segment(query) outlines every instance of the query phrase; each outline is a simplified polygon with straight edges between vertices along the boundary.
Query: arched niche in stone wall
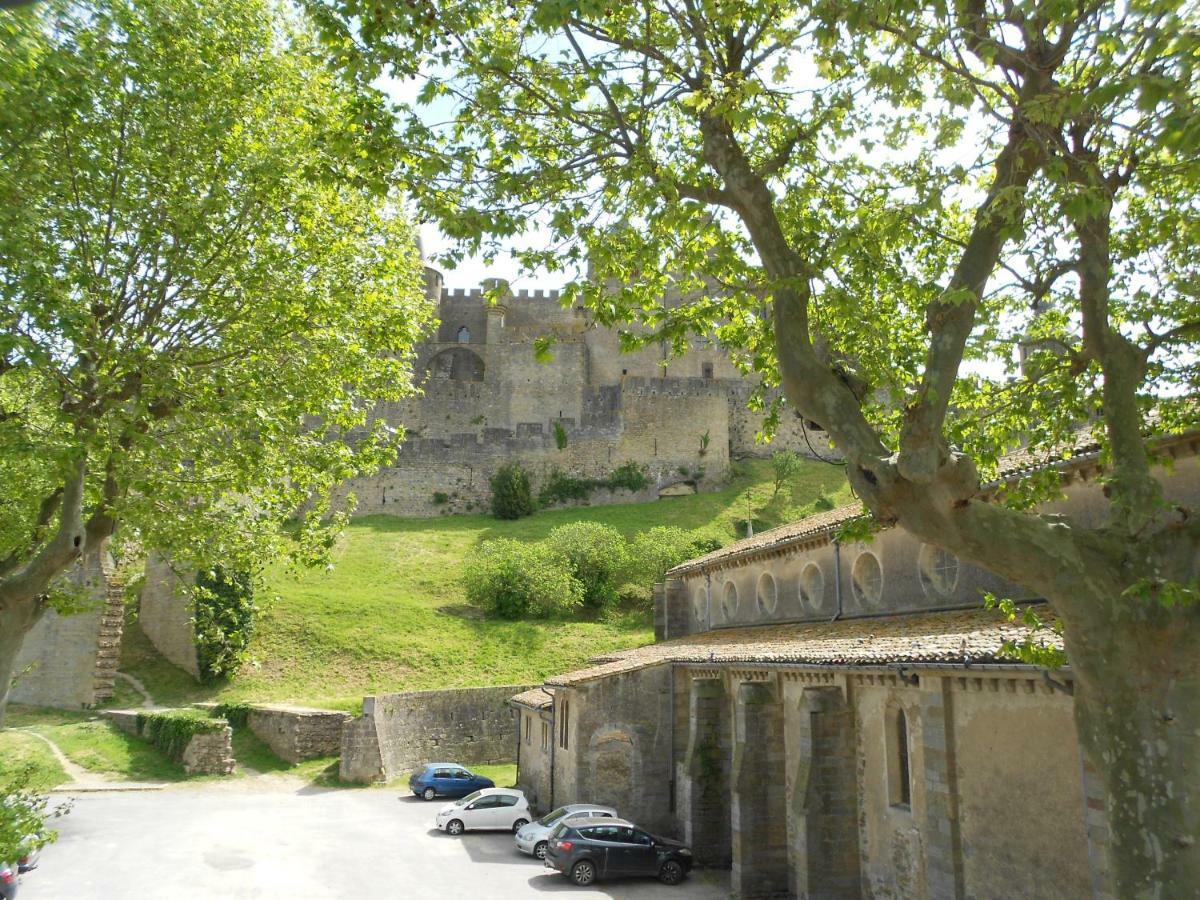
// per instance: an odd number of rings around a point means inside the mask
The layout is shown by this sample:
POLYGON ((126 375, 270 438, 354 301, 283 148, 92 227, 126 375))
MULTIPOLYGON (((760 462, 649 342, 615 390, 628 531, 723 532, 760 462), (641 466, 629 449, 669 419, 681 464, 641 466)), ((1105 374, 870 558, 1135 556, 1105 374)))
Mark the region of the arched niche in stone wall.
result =
POLYGON ((636 741, 631 729, 613 727, 594 734, 589 743, 589 751, 593 802, 609 805, 622 812, 630 809, 639 789, 640 763, 636 741))
POLYGON ((482 359, 474 352, 464 347, 453 347, 441 351, 431 358, 426 368, 430 379, 441 379, 457 381, 480 382, 484 381, 485 365, 482 359))

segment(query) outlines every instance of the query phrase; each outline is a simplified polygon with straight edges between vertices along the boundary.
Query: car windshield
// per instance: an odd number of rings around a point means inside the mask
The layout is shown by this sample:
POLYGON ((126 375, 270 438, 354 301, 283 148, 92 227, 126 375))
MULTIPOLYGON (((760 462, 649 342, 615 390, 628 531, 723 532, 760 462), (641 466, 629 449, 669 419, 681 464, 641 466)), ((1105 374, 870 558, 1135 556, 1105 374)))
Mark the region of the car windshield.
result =
POLYGON ((457 806, 464 806, 481 796, 482 791, 476 791, 463 797, 454 804, 457 806))
POLYGON ((566 807, 560 807, 547 814, 538 820, 538 824, 545 827, 551 826, 565 815, 567 811, 566 807))

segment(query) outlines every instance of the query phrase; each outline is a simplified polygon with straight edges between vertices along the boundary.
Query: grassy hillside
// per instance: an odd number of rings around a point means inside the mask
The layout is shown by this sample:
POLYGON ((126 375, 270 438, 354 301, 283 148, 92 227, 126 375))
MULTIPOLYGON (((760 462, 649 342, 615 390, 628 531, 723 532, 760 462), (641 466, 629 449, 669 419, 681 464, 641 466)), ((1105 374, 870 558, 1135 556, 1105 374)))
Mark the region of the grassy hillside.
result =
POLYGON ((270 572, 270 586, 278 597, 263 614, 251 652, 252 661, 236 681, 216 689, 202 689, 157 656, 136 627, 128 634, 122 668, 142 678, 161 704, 208 698, 285 701, 356 710, 364 693, 489 684, 536 682, 548 675, 576 667, 594 654, 651 642, 653 631, 645 615, 600 622, 511 622, 464 617, 465 598, 458 580, 462 558, 479 542, 501 536, 519 540, 540 540, 555 526, 580 520, 610 524, 628 536, 658 525, 675 525, 728 543, 740 535, 750 508, 758 530, 849 501, 849 492, 841 468, 807 461, 797 476, 775 496, 769 461, 740 463, 731 482, 721 491, 642 504, 547 511, 510 523, 479 515, 420 520, 374 516, 354 521, 335 550, 336 566, 332 572, 307 572, 296 577, 280 569, 270 572))

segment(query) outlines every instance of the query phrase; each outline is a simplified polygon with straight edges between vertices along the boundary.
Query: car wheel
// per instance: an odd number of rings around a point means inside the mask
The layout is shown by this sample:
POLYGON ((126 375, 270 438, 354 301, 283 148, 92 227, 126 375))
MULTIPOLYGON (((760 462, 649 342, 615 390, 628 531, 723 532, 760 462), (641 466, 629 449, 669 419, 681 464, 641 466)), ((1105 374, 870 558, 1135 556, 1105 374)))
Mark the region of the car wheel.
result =
POLYGON ((513 823, 512 827, 512 831, 515 833, 527 824, 528 824, 528 820, 523 818, 519 818, 513 823))
POLYGON ((436 795, 435 789, 431 787, 427 787, 422 793, 423 799, 427 801, 431 801, 435 799, 436 795))
POLYGON ((596 873, 595 865, 592 861, 584 859, 575 863, 571 870, 571 879, 576 885, 583 886, 591 885, 595 881, 596 873))
POLYGON ((536 844, 534 850, 534 855, 537 859, 542 860, 546 859, 547 849, 547 841, 541 841, 536 844))
POLYGON ((677 885, 683 880, 685 873, 681 864, 674 860, 667 860, 660 869, 658 878, 661 882, 668 885, 677 885))
POLYGON ((447 834, 454 836, 458 836, 462 834, 465 829, 462 821, 454 819, 447 823, 446 830, 447 834))

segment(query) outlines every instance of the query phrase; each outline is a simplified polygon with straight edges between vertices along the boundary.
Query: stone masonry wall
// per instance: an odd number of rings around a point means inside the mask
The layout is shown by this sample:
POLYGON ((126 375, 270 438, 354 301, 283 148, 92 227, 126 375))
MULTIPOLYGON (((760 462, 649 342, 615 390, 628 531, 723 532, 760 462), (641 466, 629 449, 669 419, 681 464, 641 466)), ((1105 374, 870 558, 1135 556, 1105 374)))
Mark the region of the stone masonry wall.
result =
POLYGON ((441 761, 470 765, 508 762, 514 759, 517 721, 507 701, 530 686, 509 685, 494 687, 387 694, 364 698, 362 715, 349 720, 342 731, 340 777, 343 781, 364 783, 385 782, 408 775, 422 763, 441 761))
POLYGON ((83 588, 88 600, 86 608, 76 614, 65 616, 48 611, 25 638, 16 665, 17 676, 10 699, 17 703, 73 709, 90 708, 112 695, 123 623, 123 588, 111 578, 111 564, 106 549, 81 561, 69 577, 72 583, 83 588))
POLYGON ((145 568, 145 582, 140 594, 139 609, 139 622, 148 639, 165 658, 197 679, 200 675, 191 607, 188 597, 182 592, 180 579, 161 556, 152 552, 147 560, 145 568))
POLYGON ((284 706, 253 706, 248 713, 247 724, 251 731, 268 745, 277 756, 290 763, 321 757, 335 756, 341 751, 343 726, 352 717, 346 713, 326 710, 284 706))
MULTIPOLYGON (((232 747, 232 728, 223 720, 213 720, 225 726, 214 731, 199 733, 193 736, 175 761, 182 764, 187 774, 213 774, 226 775, 234 772, 235 764, 232 747)), ((130 710, 107 710, 102 715, 121 731, 139 738, 144 738, 139 718, 146 711, 130 710)))

